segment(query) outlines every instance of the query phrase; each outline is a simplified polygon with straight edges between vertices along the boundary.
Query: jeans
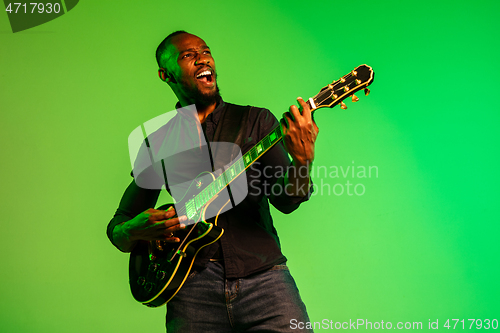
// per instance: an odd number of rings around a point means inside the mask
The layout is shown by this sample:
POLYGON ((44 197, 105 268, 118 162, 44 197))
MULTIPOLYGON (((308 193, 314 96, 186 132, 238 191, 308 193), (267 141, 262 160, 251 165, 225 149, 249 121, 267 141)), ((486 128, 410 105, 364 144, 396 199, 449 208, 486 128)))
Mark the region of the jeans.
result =
POLYGON ((299 322, 309 322, 305 306, 301 299, 295 283, 286 265, 277 265, 266 271, 243 278, 237 279, 225 279, 223 261, 219 262, 209 262, 203 271, 190 273, 184 285, 177 294, 167 305, 166 327, 168 333, 180 332, 185 333, 199 333, 212 332, 216 333, 243 332, 312 332, 312 330, 291 329, 290 320, 295 319, 299 322))

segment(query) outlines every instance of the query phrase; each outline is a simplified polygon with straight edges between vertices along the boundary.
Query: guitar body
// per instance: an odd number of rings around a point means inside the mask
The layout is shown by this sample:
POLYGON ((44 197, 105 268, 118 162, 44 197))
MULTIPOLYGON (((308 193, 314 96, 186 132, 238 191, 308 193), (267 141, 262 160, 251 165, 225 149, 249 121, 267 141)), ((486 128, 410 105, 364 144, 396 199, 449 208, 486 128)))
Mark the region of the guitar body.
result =
MULTIPOLYGON (((175 236, 182 240, 178 243, 171 243, 164 241, 140 241, 130 255, 129 270, 129 281, 133 297, 138 301, 150 307, 157 307, 166 303, 175 296, 184 283, 189 274, 197 254, 202 248, 211 244, 218 240, 223 235, 223 229, 213 224, 204 221, 204 213, 210 203, 207 203, 204 208, 194 218, 194 224, 188 225, 184 230, 175 232, 175 236)), ((191 185, 183 200, 189 200, 208 185, 207 181, 215 179, 211 173, 207 172, 199 175, 191 185)), ((166 204, 157 209, 166 211, 173 204, 166 204)))

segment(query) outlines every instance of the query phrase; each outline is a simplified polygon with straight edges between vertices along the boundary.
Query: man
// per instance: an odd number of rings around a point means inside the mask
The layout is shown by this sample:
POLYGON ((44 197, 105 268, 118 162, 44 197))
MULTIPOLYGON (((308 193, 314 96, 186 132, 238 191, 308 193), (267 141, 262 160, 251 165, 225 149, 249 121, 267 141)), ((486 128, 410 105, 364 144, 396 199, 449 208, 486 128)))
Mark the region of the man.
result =
MULTIPOLYGON (((292 105, 281 121, 284 143, 275 145, 247 170, 248 196, 218 217, 218 225, 225 229, 219 241, 202 249, 196 258, 192 272, 178 293, 167 305, 167 332, 292 332, 290 320, 309 322, 304 304, 285 264, 286 259, 281 252, 277 233, 273 225, 269 209, 269 201, 282 212, 289 213, 310 197, 312 187, 309 171, 314 158, 314 147, 318 129, 312 120, 310 107, 299 97, 300 109, 292 105), (277 185, 281 190, 269 191, 277 185), (294 160, 291 165, 287 151, 294 160)), ((160 190, 158 186, 151 186, 151 179, 161 183, 172 193, 174 175, 180 175, 175 183, 183 184, 183 176, 192 165, 187 156, 197 155, 198 143, 210 145, 219 139, 236 138, 244 154, 279 124, 267 109, 240 107, 223 101, 220 96, 216 78, 216 67, 210 49, 201 38, 183 31, 178 31, 169 35, 156 50, 160 78, 168 84, 179 100, 177 116, 162 128, 148 137, 147 147, 153 151, 174 149, 176 153, 164 162, 166 178, 152 167, 140 167, 140 160, 134 167, 134 179, 125 192, 113 220, 108 224, 108 237, 121 251, 130 252, 139 240, 162 240, 173 243, 181 241, 174 233, 185 228, 186 216, 175 217, 175 209, 165 211, 154 209, 160 190), (244 119, 243 126, 229 126, 234 119, 244 119), (195 105, 195 115, 184 111, 189 105, 195 105), (196 122, 199 126, 190 126, 196 122)), ((296 228, 304 227, 309 221, 297 221, 296 228)), ((213 169, 217 161, 210 156, 213 169)))

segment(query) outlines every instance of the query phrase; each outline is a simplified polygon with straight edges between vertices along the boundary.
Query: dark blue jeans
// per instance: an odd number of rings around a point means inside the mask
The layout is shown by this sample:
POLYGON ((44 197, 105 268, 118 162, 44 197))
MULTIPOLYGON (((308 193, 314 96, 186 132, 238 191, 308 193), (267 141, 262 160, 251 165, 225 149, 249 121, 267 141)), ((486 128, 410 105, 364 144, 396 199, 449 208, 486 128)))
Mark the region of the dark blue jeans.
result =
POLYGON ((209 262, 206 269, 195 273, 191 273, 184 285, 178 293, 167 305, 166 327, 168 333, 178 332, 187 333, 199 333, 212 332, 216 333, 243 332, 313 332, 308 330, 291 329, 290 320, 295 319, 299 322, 309 322, 305 306, 301 299, 295 283, 286 265, 277 265, 266 271, 239 279, 224 279, 224 268, 222 262, 209 262))

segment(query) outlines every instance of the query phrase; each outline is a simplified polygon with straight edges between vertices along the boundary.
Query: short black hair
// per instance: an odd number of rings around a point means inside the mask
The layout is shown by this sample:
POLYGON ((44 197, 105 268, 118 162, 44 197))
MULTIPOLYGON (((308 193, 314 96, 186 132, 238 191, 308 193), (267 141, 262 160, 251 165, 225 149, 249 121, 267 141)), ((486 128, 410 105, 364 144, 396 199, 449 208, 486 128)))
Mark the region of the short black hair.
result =
POLYGON ((165 68, 164 59, 165 61, 164 57, 165 51, 166 51, 169 44, 170 39, 175 36, 184 33, 189 33, 183 30, 179 30, 174 32, 173 32, 166 37, 159 45, 157 48, 156 53, 156 59, 159 67, 161 68, 165 68))

